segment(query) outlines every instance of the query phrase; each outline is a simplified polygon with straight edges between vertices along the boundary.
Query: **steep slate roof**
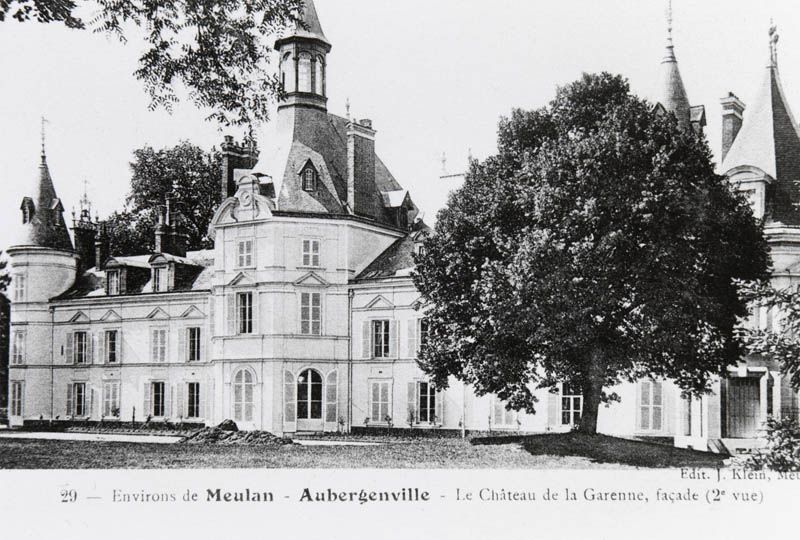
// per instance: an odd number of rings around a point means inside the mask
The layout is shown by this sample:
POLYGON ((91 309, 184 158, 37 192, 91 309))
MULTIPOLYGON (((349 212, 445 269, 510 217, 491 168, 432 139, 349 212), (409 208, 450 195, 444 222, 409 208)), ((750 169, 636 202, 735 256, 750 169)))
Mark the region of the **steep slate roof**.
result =
POLYGON ((14 235, 11 246, 33 246, 72 251, 73 247, 63 215, 63 206, 56 193, 47 163, 45 154, 43 150, 39 170, 38 178, 23 201, 22 207, 32 203, 33 211, 33 218, 27 223, 20 223, 14 235))
POLYGON ((800 225, 800 216, 794 207, 794 203, 800 201, 800 192, 795 184, 800 178, 800 132, 785 97, 780 78, 777 62, 773 59, 769 64, 759 96, 751 110, 745 112, 743 125, 723 163, 721 169, 726 174, 739 167, 754 167, 764 172, 774 181, 774 192, 768 204, 772 212, 772 220, 791 225, 800 225))
POLYGON ((415 252, 415 245, 422 240, 433 231, 424 222, 420 221, 415 226, 415 231, 397 240, 356 277, 354 281, 359 282, 396 277, 408 277, 415 266, 413 256, 415 252))
MULTIPOLYGON (((214 269, 213 251, 207 250, 188 252, 185 258, 176 257, 168 254, 157 254, 189 268, 194 268, 195 272, 183 272, 180 276, 176 276, 175 288, 168 292, 189 292, 210 290, 214 269)), ((97 268, 91 268, 78 277, 74 286, 54 300, 63 300, 85 298, 106 297, 105 284, 106 272, 97 268)), ((149 260, 155 256, 149 255, 128 257, 113 257, 112 259, 124 266, 140 269, 151 269, 149 260)), ((140 282, 134 290, 128 290, 124 296, 145 294, 149 281, 145 280, 140 282)))
POLYGON ((672 37, 672 23, 670 14, 670 26, 665 55, 662 64, 661 84, 659 94, 660 102, 666 110, 675 114, 681 127, 687 130, 690 126, 692 112, 688 97, 680 72, 674 49, 672 37))
POLYGON ((280 44, 283 40, 295 37, 318 40, 330 45, 330 43, 324 34, 313 0, 305 0, 301 17, 306 29, 301 24, 297 23, 291 33, 278 40, 276 44, 276 49, 280 44))

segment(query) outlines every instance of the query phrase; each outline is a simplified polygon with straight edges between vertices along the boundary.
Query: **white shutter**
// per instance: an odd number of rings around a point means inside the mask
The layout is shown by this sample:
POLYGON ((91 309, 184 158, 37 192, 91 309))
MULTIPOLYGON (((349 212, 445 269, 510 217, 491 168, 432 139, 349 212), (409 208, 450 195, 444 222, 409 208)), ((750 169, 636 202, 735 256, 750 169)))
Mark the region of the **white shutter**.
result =
POLYGON ((117 363, 121 363, 123 360, 124 343, 123 334, 123 330, 121 329, 117 331, 117 363))
POLYGON ((95 344, 97 337, 95 333, 89 332, 87 331, 86 339, 87 355, 87 364, 93 364, 97 362, 94 357, 95 349, 96 349, 95 344))
POLYGON ((158 345, 156 332, 156 328, 150 328, 150 362, 154 363, 158 361, 158 345))
POLYGON ((201 391, 200 395, 201 405, 204 405, 204 419, 207 426, 213 422, 213 406, 215 398, 214 389, 214 379, 209 377, 205 386, 201 387, 201 391))
POLYGON ((260 335, 261 333, 259 323, 260 300, 258 291, 254 290, 251 294, 252 304, 252 333, 256 335, 260 335))
POLYGON ((368 359, 372 357, 371 348, 371 321, 364 321, 362 325, 362 358, 368 359))
POLYGON ((174 401, 174 397, 175 389, 174 385, 165 382, 164 395, 164 418, 169 418, 173 417, 171 408, 174 401))
POLYGON ((436 391, 435 394, 435 413, 436 417, 435 422, 438 425, 444 425, 444 392, 436 391))
POLYGON ((296 387, 293 374, 288 371, 284 371, 284 423, 283 430, 286 432, 294 432, 297 430, 296 415, 296 387))
POLYGON ((74 363, 74 332, 68 332, 66 336, 65 359, 65 363, 70 364, 74 363))
POLYGON ((107 331, 101 331, 98 336, 97 348, 98 356, 97 362, 102 364, 106 364, 106 345, 107 331))
POLYGON ((74 409, 73 383, 68 383, 67 388, 66 411, 66 416, 72 416, 74 409))
POLYGON ((87 417, 91 419, 94 413, 95 391, 87 382, 86 387, 86 394, 87 398, 86 398, 88 402, 86 407, 87 413, 87 417))
POLYGON ((188 417, 188 402, 187 398, 188 392, 188 383, 182 382, 177 385, 178 386, 177 397, 177 401, 175 407, 176 412, 176 416, 184 419, 188 417))
POLYGON ((407 322, 407 357, 411 358, 415 358, 417 354, 417 328, 418 324, 417 319, 409 319, 407 322))
POLYGON ((326 382, 326 422, 331 424, 336 425, 338 420, 338 387, 337 373, 335 370, 328 374, 326 382))
POLYGON ((413 381, 407 384, 407 420, 412 420, 416 424, 419 418, 419 412, 417 408, 418 399, 417 394, 417 383, 413 381))
POLYGON ((237 316, 236 307, 236 294, 230 293, 225 296, 226 306, 226 321, 227 335, 233 336, 237 334, 236 321, 237 316))
POLYGON ((199 348, 200 354, 199 361, 205 361, 206 357, 206 333, 202 327, 199 327, 199 348))
POLYGON ((151 397, 151 383, 148 381, 143 384, 143 411, 142 418, 143 420, 150 416, 152 412, 151 397))
POLYGON ((189 332, 189 328, 178 328, 178 362, 184 362, 188 361, 187 336, 189 332))
POLYGON ((390 338, 389 353, 389 357, 394 358, 398 358, 398 322, 395 320, 390 320, 389 323, 390 338))

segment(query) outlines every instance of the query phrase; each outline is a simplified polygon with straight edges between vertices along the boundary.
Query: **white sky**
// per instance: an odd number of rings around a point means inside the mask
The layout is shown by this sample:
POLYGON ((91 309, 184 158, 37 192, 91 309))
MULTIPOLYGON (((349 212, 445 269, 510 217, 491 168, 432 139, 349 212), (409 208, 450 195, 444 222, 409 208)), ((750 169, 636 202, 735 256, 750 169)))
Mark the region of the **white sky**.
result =
MULTIPOLYGON (((372 119, 378 132, 377 151, 431 221, 449 186, 439 179, 442 152, 447 154, 450 173, 464 170, 469 149, 480 159, 494 152, 498 118, 515 107, 537 108, 553 98, 555 87, 577 79, 582 72, 610 71, 628 76, 636 93, 653 99, 664 49, 666 0, 402 0, 316 0, 323 29, 334 47, 329 59, 329 111, 343 115, 348 96, 355 117, 372 119)), ((0 202, 0 247, 7 246, 9 227, 20 219, 18 206, 30 183, 36 179, 40 144, 40 115, 48 117, 47 140, 48 163, 59 195, 68 210, 77 205, 85 179, 89 182, 90 196, 101 217, 122 206, 129 186, 131 152, 147 143, 159 149, 185 139, 207 149, 219 143, 227 132, 204 120, 205 114, 186 101, 171 116, 163 111, 150 112, 142 85, 132 77, 141 50, 134 38, 126 47, 111 37, 49 25, 0 23, 0 180, 4 189, 0 202)), ((715 151, 719 148, 720 114, 719 99, 731 89, 751 106, 767 61, 769 19, 773 16, 781 34, 779 60, 789 103, 800 113, 800 30, 800 3, 787 0, 721 0, 697 2, 674 0, 676 51, 691 103, 707 105, 709 139, 715 151)))

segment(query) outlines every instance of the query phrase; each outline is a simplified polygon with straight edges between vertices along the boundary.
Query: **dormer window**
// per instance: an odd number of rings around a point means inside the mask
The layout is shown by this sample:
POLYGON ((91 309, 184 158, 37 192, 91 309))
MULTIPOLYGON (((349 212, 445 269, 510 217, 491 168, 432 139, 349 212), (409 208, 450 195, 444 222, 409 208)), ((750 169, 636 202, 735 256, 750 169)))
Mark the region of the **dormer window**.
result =
POLYGON ((153 292, 166 292, 168 287, 167 280, 167 275, 166 268, 162 267, 153 268, 153 292))
POLYGON ((26 197, 23 201, 21 208, 22 212, 22 220, 23 224, 27 224, 31 222, 33 217, 34 211, 34 206, 33 202, 30 198, 26 197))
POLYGON ((119 271, 109 271, 107 275, 107 294, 111 296, 120 295, 120 280, 119 271))
POLYGON ((316 190, 317 178, 317 173, 311 165, 308 165, 303 171, 301 175, 302 179, 302 189, 307 192, 312 192, 316 190))

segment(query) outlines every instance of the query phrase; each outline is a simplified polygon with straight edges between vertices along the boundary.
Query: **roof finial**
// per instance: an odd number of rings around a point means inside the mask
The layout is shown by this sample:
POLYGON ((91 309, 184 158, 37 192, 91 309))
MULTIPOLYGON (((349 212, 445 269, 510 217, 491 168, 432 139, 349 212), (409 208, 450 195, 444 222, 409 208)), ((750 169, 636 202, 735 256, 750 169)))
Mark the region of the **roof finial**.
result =
POLYGON ((780 37, 777 31, 777 26, 772 18, 770 20, 770 27, 769 31, 770 41, 770 67, 777 67, 777 44, 780 37))
POLYGON ((46 150, 45 145, 46 139, 45 128, 45 124, 50 122, 43 116, 41 116, 41 157, 43 162, 46 157, 46 150))
POLYGON ((667 34, 668 46, 673 46, 673 11, 672 0, 668 0, 667 17, 667 34))
POLYGON ((348 120, 350 120, 350 116, 351 104, 350 99, 351 98, 347 97, 346 102, 346 115, 348 120))

